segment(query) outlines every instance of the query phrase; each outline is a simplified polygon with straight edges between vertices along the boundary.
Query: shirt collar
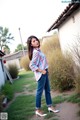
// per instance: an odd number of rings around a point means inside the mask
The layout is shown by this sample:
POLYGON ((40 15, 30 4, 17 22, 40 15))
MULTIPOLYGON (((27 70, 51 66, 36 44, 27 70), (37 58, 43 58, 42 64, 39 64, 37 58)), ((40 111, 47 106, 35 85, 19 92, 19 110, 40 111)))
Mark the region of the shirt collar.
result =
POLYGON ((40 48, 33 48, 36 50, 40 52, 41 51, 40 48))

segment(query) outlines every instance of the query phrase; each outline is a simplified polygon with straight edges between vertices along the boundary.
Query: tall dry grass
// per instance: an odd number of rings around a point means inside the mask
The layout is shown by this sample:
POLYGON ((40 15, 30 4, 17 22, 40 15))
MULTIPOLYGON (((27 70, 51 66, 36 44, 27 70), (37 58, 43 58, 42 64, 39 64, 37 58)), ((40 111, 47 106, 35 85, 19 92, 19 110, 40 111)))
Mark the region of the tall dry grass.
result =
POLYGON ((57 35, 54 35, 48 38, 45 38, 45 41, 43 41, 41 49, 42 49, 42 50, 46 55, 48 61, 49 67, 49 77, 51 82, 51 86, 53 89, 57 89, 61 91, 70 89, 72 86, 73 88, 75 75, 74 73, 73 64, 71 57, 68 56, 64 57, 61 51, 58 37, 57 35))
POLYGON ((59 38, 58 40, 58 36, 59 35, 55 34, 49 37, 44 38, 41 46, 41 50, 47 55, 51 52, 51 53, 56 49, 62 50, 60 48, 59 38))
POLYGON ((26 56, 22 57, 20 61, 20 63, 21 67, 25 69, 26 71, 30 70, 29 66, 29 62, 30 62, 27 54, 26 56))
POLYGON ((74 80, 75 76, 74 71, 72 60, 69 56, 65 57, 63 55, 59 49, 57 49, 52 53, 54 54, 50 53, 49 56, 51 57, 48 57, 49 67, 49 74, 50 72, 49 76, 51 81, 51 84, 52 88, 60 91, 68 90, 74 86, 74 80))

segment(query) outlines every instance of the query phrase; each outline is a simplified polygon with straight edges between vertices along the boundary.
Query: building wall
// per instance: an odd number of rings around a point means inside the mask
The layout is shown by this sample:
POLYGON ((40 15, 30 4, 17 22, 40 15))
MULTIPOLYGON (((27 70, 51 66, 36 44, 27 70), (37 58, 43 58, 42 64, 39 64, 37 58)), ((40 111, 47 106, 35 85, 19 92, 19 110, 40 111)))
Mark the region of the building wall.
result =
MULTIPOLYGON (((4 56, 4 60, 6 60, 6 64, 4 64, 8 67, 9 64, 16 64, 19 70, 21 68, 20 63, 20 59, 25 56, 23 56, 23 51, 20 51, 15 53, 7 55, 4 56)), ((27 50, 24 51, 25 55, 26 57, 27 55, 27 50)))
POLYGON ((0 88, 3 84, 4 85, 5 82, 4 71, 2 67, 2 64, 0 59, 0 88))
POLYGON ((15 59, 7 61, 5 65, 8 67, 8 65, 11 65, 16 64, 19 70, 21 68, 19 59, 15 59))
POLYGON ((69 17, 59 28, 58 30, 59 32, 59 38, 61 47, 63 54, 65 51, 69 51, 75 43, 77 40, 77 36, 80 36, 80 8, 76 11, 70 16, 69 17))

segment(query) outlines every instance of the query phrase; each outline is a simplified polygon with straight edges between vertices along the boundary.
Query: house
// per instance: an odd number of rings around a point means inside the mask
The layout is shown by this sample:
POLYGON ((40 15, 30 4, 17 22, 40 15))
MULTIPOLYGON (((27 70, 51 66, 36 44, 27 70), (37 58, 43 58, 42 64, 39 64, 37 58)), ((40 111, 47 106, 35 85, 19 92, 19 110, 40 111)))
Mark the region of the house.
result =
POLYGON ((13 53, 5 55, 4 58, 6 60, 6 64, 4 64, 8 67, 9 64, 16 64, 19 70, 21 68, 20 64, 20 60, 24 55, 25 53, 25 57, 27 54, 27 50, 24 50, 24 54, 23 53, 22 49, 21 51, 20 51, 13 53))
POLYGON ((4 71, 4 67, 3 56, 5 55, 0 49, 0 89, 2 85, 4 85, 6 78, 5 69, 4 71))
POLYGON ((59 39, 62 52, 65 53, 65 51, 70 51, 70 50, 77 41, 77 40, 80 35, 80 3, 75 2, 73 3, 68 4, 68 5, 57 19, 50 27, 47 31, 48 32, 49 32, 55 29, 58 29, 59 39))

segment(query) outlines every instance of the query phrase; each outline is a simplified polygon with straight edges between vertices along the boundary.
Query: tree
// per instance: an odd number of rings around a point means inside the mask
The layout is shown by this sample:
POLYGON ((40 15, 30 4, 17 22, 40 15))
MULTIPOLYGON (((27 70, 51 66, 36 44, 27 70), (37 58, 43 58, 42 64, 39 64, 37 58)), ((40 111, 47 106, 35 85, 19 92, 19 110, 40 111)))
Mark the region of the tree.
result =
POLYGON ((10 40, 14 40, 14 38, 11 34, 11 32, 10 34, 8 28, 4 27, 6 28, 4 28, 0 26, 0 47, 1 51, 4 45, 5 47, 9 42, 10 44, 10 40))
POLYGON ((80 0, 72 0, 72 3, 80 3, 80 0))
POLYGON ((9 45, 8 47, 7 45, 3 47, 3 51, 5 54, 9 54, 10 52, 10 50, 9 45))
POLYGON ((18 44, 16 50, 15 48, 15 52, 17 52, 23 49, 24 47, 24 50, 27 50, 27 46, 22 46, 22 44, 18 44))

